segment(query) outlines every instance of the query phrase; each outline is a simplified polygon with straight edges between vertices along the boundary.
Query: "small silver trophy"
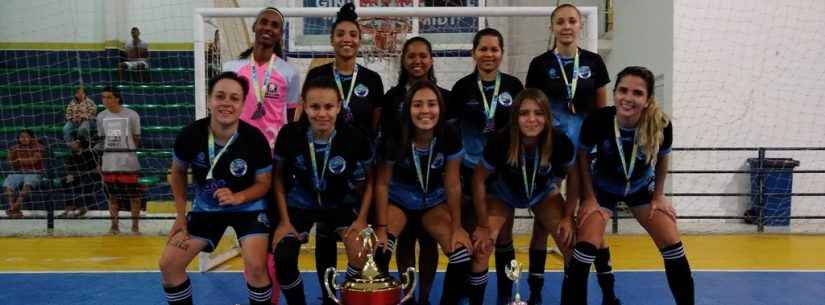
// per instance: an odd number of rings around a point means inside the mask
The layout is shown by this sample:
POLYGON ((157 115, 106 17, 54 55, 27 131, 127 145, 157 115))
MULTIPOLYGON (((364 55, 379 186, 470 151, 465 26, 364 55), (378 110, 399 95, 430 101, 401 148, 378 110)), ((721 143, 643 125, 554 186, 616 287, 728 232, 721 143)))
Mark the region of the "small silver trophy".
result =
POLYGON ((505 272, 508 278, 513 281, 513 285, 514 297, 512 301, 507 305, 527 305, 527 303, 521 300, 521 297, 519 291, 519 280, 521 276, 521 271, 522 265, 517 260, 513 259, 507 267, 506 265, 505 272))

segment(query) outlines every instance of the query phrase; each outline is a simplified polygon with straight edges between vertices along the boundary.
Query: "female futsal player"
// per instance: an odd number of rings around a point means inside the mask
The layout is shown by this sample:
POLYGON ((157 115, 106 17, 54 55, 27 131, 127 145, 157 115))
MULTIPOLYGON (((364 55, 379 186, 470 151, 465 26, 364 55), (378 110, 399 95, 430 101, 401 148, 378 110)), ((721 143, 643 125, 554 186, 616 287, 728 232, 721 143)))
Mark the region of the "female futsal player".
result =
MULTIPOLYGON (((554 118, 553 126, 561 130, 577 145, 581 125, 585 117, 594 110, 607 106, 607 92, 606 85, 610 82, 608 73, 602 58, 597 54, 579 47, 580 35, 583 25, 581 12, 573 4, 561 4, 551 14, 551 29, 553 40, 553 47, 531 61, 526 80, 526 87, 541 89, 549 99, 554 118)), ((528 304, 541 304, 540 296, 544 281, 544 269, 546 258, 547 236, 552 233, 534 225, 529 254, 529 271, 528 282, 531 293, 528 304)), ((610 261, 610 253, 606 243, 599 249, 595 263, 598 280, 603 292, 603 305, 613 305, 620 304, 614 293, 614 278, 610 261)), ((564 222, 572 222, 572 219, 565 219, 564 222)), ((505 285, 512 285, 508 281, 505 285)), ((497 264, 503 263, 497 260, 497 264)), ((563 249, 565 253, 569 250, 563 249)))
MULTIPOLYGON (((512 227, 506 225, 513 222, 514 208, 529 208, 533 213, 535 222, 547 231, 559 233, 553 235, 556 243, 563 247, 568 247, 571 242, 573 231, 572 224, 563 226, 562 219, 572 217, 578 197, 577 183, 568 184, 566 203, 560 192, 560 182, 567 177, 572 182, 578 182, 576 170, 574 165, 575 151, 574 145, 564 133, 552 127, 552 118, 547 99, 539 89, 529 88, 521 92, 514 101, 509 127, 493 135, 485 148, 484 153, 475 171, 473 179, 473 201, 480 220, 479 227, 489 227, 490 237, 495 240, 499 234, 512 235, 512 227)), ((488 260, 480 260, 479 263, 486 268, 488 260)), ((480 300, 474 304, 483 304, 480 300)), ((474 261, 474 272, 477 266, 474 261)), ((479 294, 483 296, 483 288, 479 294)))
MULTIPOLYGON (((407 39, 403 46, 401 56, 401 66, 397 84, 386 93, 385 103, 382 107, 381 128, 385 137, 399 137, 402 124, 402 116, 408 89, 417 81, 426 80, 437 83, 433 66, 432 48, 430 42, 425 38, 419 36, 407 39)), ((407 215, 407 224, 397 240, 396 261, 398 270, 405 270, 409 267, 415 265, 416 258, 415 251, 415 241, 419 242, 419 266, 418 270, 419 304, 427 304, 438 263, 438 250, 435 240, 422 228, 420 217, 411 217, 417 215, 407 215)), ((450 92, 443 88, 437 87, 444 101, 448 101, 450 92)), ((414 299, 410 299, 410 303, 414 303, 414 299)), ((441 114, 447 116, 446 112, 441 114)))
POLYGON ((466 296, 468 276, 470 270, 472 247, 468 233, 461 227, 461 188, 459 176, 460 163, 464 153, 457 130, 445 121, 446 106, 434 82, 423 80, 412 85, 405 101, 399 137, 384 137, 378 150, 383 156, 378 168, 375 190, 377 225, 379 239, 389 246, 377 254, 377 262, 385 273, 388 268, 394 237, 404 229, 409 218, 420 218, 423 229, 437 241, 449 259, 444 281, 441 304, 458 304, 459 299, 466 296))
MULTIPOLYGON (((468 195, 472 193, 471 183, 474 169, 484 150, 488 136, 505 127, 508 123, 513 99, 523 88, 522 83, 515 77, 499 71, 504 52, 502 35, 495 29, 487 28, 479 31, 474 35, 472 55, 476 65, 473 72, 457 81, 452 90, 449 105, 449 116, 454 119, 460 128, 466 153, 461 168, 462 182, 464 194, 468 195)), ((496 256, 497 263, 500 259, 507 261, 497 265, 497 282, 508 281, 504 273, 504 267, 514 256, 511 237, 505 240, 496 242, 497 253, 504 253, 504 257, 496 256)), ((468 205, 464 210, 464 225, 469 231, 473 226, 473 209, 468 205)), ((473 236, 489 236, 489 228, 478 228, 474 231, 473 236)), ((499 286, 499 295, 508 295, 512 285, 499 286)), ((479 272, 487 270, 486 266, 474 266, 474 271, 479 272)))
POLYGON ((615 106, 598 109, 586 119, 582 127, 578 157, 584 196, 579 213, 577 241, 565 275, 566 288, 562 293, 562 304, 586 304, 587 296, 586 286, 590 265, 595 259, 598 245, 602 244, 605 224, 611 212, 615 212, 616 202, 623 201, 628 205, 637 220, 650 235, 663 257, 668 283, 678 305, 694 305, 694 289, 690 267, 677 228, 676 213, 669 199, 664 196, 664 185, 668 167, 672 141, 672 127, 669 118, 660 108, 654 97, 655 79, 653 73, 644 67, 627 67, 618 74, 613 93, 615 106))
POLYGON ((331 226, 333 230, 345 243, 350 264, 347 272, 349 276, 354 276, 363 265, 363 257, 358 255, 360 248, 356 238, 359 232, 366 227, 372 192, 371 169, 372 149, 369 140, 356 128, 347 124, 338 124, 337 119, 342 106, 340 97, 333 81, 328 77, 307 80, 302 90, 304 119, 286 125, 280 134, 275 146, 275 200, 280 221, 274 234, 273 245, 276 261, 280 263, 276 273, 283 293, 289 305, 306 304, 301 276, 298 267, 298 257, 301 243, 306 242, 309 231, 315 223, 322 221, 331 226), (360 197, 352 196, 356 193, 364 195, 360 197))
POLYGON ((270 304, 272 289, 266 268, 268 237, 271 231, 264 197, 271 187, 271 153, 265 137, 253 126, 239 120, 248 87, 247 80, 233 72, 225 72, 210 80, 208 87, 210 116, 196 121, 183 129, 176 138, 170 181, 175 201, 177 216, 159 262, 165 294, 169 304, 192 304, 192 290, 191 283, 186 274, 186 267, 200 251, 210 252, 215 249, 227 226, 232 226, 240 242, 250 304, 270 304), (186 214, 186 197, 187 171, 191 167, 196 192, 191 211, 186 214))
MULTIPOLYGON (((343 101, 338 120, 339 122, 356 127, 370 139, 373 144, 377 136, 377 131, 380 118, 380 107, 384 93, 383 83, 379 74, 363 66, 357 64, 356 61, 361 42, 361 30, 355 8, 351 2, 341 7, 331 28, 330 35, 330 43, 333 48, 335 57, 333 62, 313 68, 308 73, 305 79, 309 80, 320 77, 332 78, 343 101)), ((323 277, 324 269, 336 265, 336 247, 337 235, 333 231, 333 226, 322 221, 316 227, 316 265, 319 282, 323 277)), ((322 297, 325 304, 331 305, 336 303, 326 296, 326 291, 322 290, 322 297)))

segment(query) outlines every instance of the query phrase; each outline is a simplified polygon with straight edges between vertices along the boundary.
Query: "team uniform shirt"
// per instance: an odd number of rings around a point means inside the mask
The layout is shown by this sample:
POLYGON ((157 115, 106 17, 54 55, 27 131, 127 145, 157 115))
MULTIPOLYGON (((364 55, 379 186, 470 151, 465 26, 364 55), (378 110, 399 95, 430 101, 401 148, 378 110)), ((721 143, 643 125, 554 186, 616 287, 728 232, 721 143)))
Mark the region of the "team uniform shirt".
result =
POLYGON ((281 168, 287 203, 289 207, 308 209, 333 208, 356 205, 361 201, 353 196, 356 186, 366 180, 366 172, 372 163, 372 152, 370 141, 355 127, 349 126, 337 127, 328 141, 314 140, 307 122, 294 122, 286 125, 279 136, 275 149, 275 164, 281 168), (313 142, 315 166, 312 166, 312 155, 309 142, 313 142))
POLYGON ((294 67, 277 56, 273 54, 270 60, 260 65, 251 61, 252 55, 247 59, 234 60, 224 64, 223 70, 235 72, 242 76, 246 77, 249 82, 249 87, 240 118, 259 129, 267 139, 270 149, 274 147, 274 143, 281 128, 290 121, 286 111, 290 108, 295 108, 300 101, 300 75, 294 67), (259 111, 259 97, 262 101, 259 111))
MULTIPOLYGON (((481 161, 483 165, 494 176, 487 182, 487 192, 514 208, 526 208, 542 202, 546 197, 559 189, 559 183, 566 177, 567 169, 574 165, 575 157, 575 149, 569 138, 560 131, 554 129, 552 139, 552 151, 549 164, 542 166, 540 162, 540 152, 536 150, 521 152, 517 167, 507 162, 510 139, 509 129, 504 129, 491 137, 481 161)), ((518 128, 514 125, 509 128, 518 128)))
POLYGON ((383 154, 382 161, 392 166, 393 172, 389 187, 389 200, 407 210, 416 210, 427 209, 445 201, 447 197, 444 179, 447 161, 455 160, 463 157, 464 153, 458 132, 451 124, 447 123, 439 135, 435 135, 428 148, 424 148, 409 146, 400 148, 399 138, 384 138, 379 146, 379 151, 383 154))
POLYGON ((550 107, 554 117, 553 126, 564 131, 577 146, 581 124, 588 113, 594 110, 597 96, 596 90, 610 82, 609 75, 602 59, 598 54, 579 48, 579 65, 574 93, 572 100, 576 113, 571 112, 568 104, 571 100, 569 95, 572 85, 568 87, 574 75, 575 57, 558 57, 553 49, 536 57, 531 61, 526 79, 526 86, 532 88, 538 88, 547 96, 550 102, 550 107), (560 66, 563 66, 563 74, 560 66))
POLYGON ((473 169, 483 154, 488 135, 505 128, 509 124, 511 107, 515 98, 524 88, 522 84, 517 78, 505 73, 499 73, 501 80, 498 95, 494 99, 495 81, 483 81, 484 97, 482 97, 478 84, 479 77, 477 70, 457 81, 451 92, 451 98, 448 104, 448 117, 454 119, 461 133, 465 154, 463 161, 463 166, 473 169), (489 112, 485 111, 484 101, 485 97, 491 110, 495 103, 495 113, 489 121, 487 116, 489 112))
MULTIPOLYGON (((401 125, 403 121, 402 116, 407 93, 409 86, 400 84, 393 87, 385 93, 384 103, 382 107, 381 122, 382 134, 390 136, 394 136, 398 134, 401 125)), ((450 91, 444 88, 438 87, 439 90, 445 105, 450 102, 450 91)), ((442 113, 442 115, 448 116, 448 113, 442 113)))
MULTIPOLYGON (((646 192, 654 188, 655 176, 655 164, 649 164, 645 162, 645 155, 641 147, 639 147, 632 170, 632 173, 628 182, 625 176, 624 167, 619 153, 622 151, 627 167, 631 161, 636 129, 628 129, 619 127, 621 150, 618 148, 615 133, 614 120, 616 116, 616 109, 613 105, 595 111, 586 119, 582 127, 580 149, 587 151, 595 151, 594 160, 591 166, 591 174, 594 188, 601 191, 620 196, 625 196, 642 191, 646 192), (629 189, 625 189, 629 183, 629 189)), ((667 155, 671 152, 672 140, 672 125, 668 124, 663 130, 664 138, 658 152, 659 157, 667 155)))
POLYGON ((174 156, 177 166, 185 169, 191 166, 195 187, 195 197, 193 203, 192 212, 243 212, 262 211, 266 209, 266 199, 262 197, 253 199, 243 204, 230 206, 220 206, 213 194, 218 188, 227 187, 233 192, 240 192, 254 185, 256 176, 262 174, 271 172, 271 154, 265 138, 258 129, 247 123, 240 121, 235 135, 223 145, 213 144, 213 154, 209 150, 209 127, 210 117, 195 121, 184 128, 176 138, 174 149, 174 156), (207 181, 207 176, 214 159, 218 160, 212 171, 213 179, 207 181), (224 149, 223 155, 219 153, 224 149))
POLYGON ((381 107, 384 94, 384 90, 383 83, 379 74, 360 65, 356 65, 357 73, 356 78, 353 82, 353 75, 336 74, 333 70, 333 63, 329 63, 312 69, 307 74, 306 80, 310 80, 318 77, 327 77, 335 80, 337 77, 341 86, 342 96, 342 105, 337 121, 356 126, 365 135, 370 138, 375 138, 377 132, 373 127, 373 110, 381 107), (355 87, 352 88, 348 106, 344 106, 353 83, 355 87))

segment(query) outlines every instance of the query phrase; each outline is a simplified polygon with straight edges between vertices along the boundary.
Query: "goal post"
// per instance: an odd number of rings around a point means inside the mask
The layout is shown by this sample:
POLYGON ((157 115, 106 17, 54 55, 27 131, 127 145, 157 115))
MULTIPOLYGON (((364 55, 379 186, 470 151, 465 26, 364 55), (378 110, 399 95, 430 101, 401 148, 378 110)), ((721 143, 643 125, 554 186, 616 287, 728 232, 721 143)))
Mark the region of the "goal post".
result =
MULTIPOLYGON (((549 19, 554 7, 489 7, 478 1, 465 1, 466 6, 424 7, 417 1, 394 0, 395 6, 360 6, 356 10, 360 20, 409 20, 410 26, 384 37, 367 37, 379 31, 362 23, 362 41, 359 59, 369 68, 381 74, 386 90, 393 85, 397 72, 399 52, 377 53, 379 57, 383 54, 389 54, 384 62, 373 62, 376 53, 369 52, 370 44, 382 44, 387 42, 377 38, 398 37, 398 43, 415 36, 424 36, 431 40, 435 57, 444 56, 447 60, 434 58, 434 66, 440 86, 451 87, 451 82, 471 72, 472 60, 469 55, 472 48, 471 37, 480 28, 493 27, 499 29, 504 36, 506 53, 504 60, 510 60, 519 71, 505 71, 523 79, 530 59, 547 50, 549 35, 549 19), (530 45, 521 45, 521 41, 528 41, 530 45)), ((284 48, 286 60, 297 67, 303 77, 308 70, 322 58, 329 58, 332 53, 325 34, 329 23, 319 22, 318 18, 334 17, 340 8, 334 7, 279 7, 285 18, 284 48), (303 41, 312 41, 304 46, 303 41), (301 38, 302 34, 312 37, 301 38)), ((262 8, 197 8, 193 14, 195 119, 206 117, 208 67, 220 66, 220 63, 210 62, 207 56, 208 30, 220 23, 210 21, 221 18, 255 18, 262 8)), ((598 52, 598 11, 596 7, 578 7, 583 16, 580 46, 594 52, 598 52)), ((222 248, 209 255, 201 254, 199 262, 201 271, 208 271, 240 253, 234 238, 227 238, 222 248), (226 249, 230 244, 236 247, 226 249)), ((233 46, 233 49, 245 49, 250 46, 233 46)), ((223 55, 219 57, 229 58, 236 54, 223 55)), ((359 5, 364 5, 367 1, 361 0, 359 5)), ((248 27, 251 23, 238 23, 248 27)), ((395 47, 400 48, 397 43, 390 43, 395 47)))

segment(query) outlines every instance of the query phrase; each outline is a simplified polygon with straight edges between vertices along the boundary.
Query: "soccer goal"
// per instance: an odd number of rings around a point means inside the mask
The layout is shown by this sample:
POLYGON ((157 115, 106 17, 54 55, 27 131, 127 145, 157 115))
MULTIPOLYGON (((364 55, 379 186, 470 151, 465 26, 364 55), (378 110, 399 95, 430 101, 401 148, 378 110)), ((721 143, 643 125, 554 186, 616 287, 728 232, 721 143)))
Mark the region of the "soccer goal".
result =
MULTIPOLYGON (((483 1, 442 1, 380 0, 355 1, 363 34, 358 63, 380 73, 386 90, 395 85, 398 74, 400 49, 407 38, 418 36, 426 37, 433 44, 434 66, 439 86, 451 88, 454 82, 463 76, 472 72, 473 62, 470 56, 473 34, 480 29, 490 27, 498 29, 504 36, 504 56, 501 69, 524 80, 530 60, 548 49, 550 39, 549 18, 554 7, 497 7, 485 6, 483 1)), ((195 114, 198 119, 206 116, 206 80, 223 62, 237 58, 239 51, 247 49, 253 40, 252 23, 261 8, 234 8, 227 2, 224 7, 196 9, 194 16, 194 32, 195 114)), ((329 62, 333 56, 329 38, 329 32, 338 8, 333 1, 304 1, 288 7, 278 7, 286 18, 283 47, 285 60, 296 67, 303 76, 312 67, 329 62)), ((597 9, 593 7, 580 7, 583 17, 583 30, 581 36, 581 47, 596 52, 598 40, 597 9)), ((238 253, 238 248, 200 257, 201 270, 212 268, 238 253)), ((531 224, 523 224, 524 228, 531 228, 531 224)))

